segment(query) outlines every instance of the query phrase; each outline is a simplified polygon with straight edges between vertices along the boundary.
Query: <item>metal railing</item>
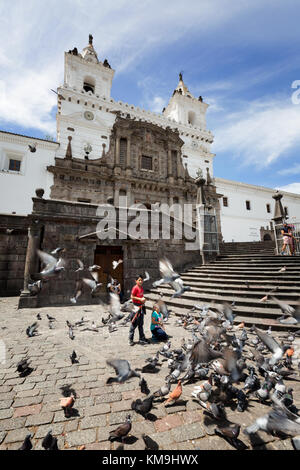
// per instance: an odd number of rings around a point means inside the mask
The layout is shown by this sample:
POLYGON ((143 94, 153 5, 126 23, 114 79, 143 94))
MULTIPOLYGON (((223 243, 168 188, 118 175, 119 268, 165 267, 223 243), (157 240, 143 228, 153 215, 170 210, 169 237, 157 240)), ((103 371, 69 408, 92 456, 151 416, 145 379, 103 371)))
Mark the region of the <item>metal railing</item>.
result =
MULTIPOLYGON (((286 249, 284 254, 287 255, 291 255, 293 251, 294 255, 300 255, 300 222, 290 222, 286 221, 287 225, 292 229, 292 245, 288 244, 288 248, 286 249)), ((274 226, 274 231, 276 244, 276 248, 277 254, 280 254, 282 250, 283 246, 283 236, 281 232, 282 228, 283 228, 283 224, 279 224, 274 226)))

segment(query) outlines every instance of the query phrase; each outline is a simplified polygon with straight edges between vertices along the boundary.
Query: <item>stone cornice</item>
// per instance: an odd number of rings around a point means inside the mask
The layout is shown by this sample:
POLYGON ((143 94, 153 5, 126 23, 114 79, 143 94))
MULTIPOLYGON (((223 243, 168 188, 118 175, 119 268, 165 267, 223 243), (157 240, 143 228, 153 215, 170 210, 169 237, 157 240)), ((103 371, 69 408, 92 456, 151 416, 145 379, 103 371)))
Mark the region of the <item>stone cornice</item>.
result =
POLYGON ((121 101, 116 101, 112 98, 107 99, 98 95, 95 95, 90 92, 80 91, 65 85, 58 88, 58 92, 67 98, 72 97, 76 98, 76 102, 80 97, 89 103, 86 107, 94 105, 99 107, 100 106, 104 107, 106 112, 121 111, 125 115, 130 114, 131 119, 134 118, 140 119, 157 125, 163 128, 170 127, 174 130, 178 128, 180 135, 191 136, 198 136, 202 140, 208 140, 211 144, 213 140, 213 135, 209 130, 197 128, 190 125, 181 124, 169 118, 167 118, 161 114, 148 111, 121 101))
POLYGON ((60 142, 53 142, 33 137, 18 134, 8 133, 4 131, 0 131, 0 141, 10 143, 15 143, 23 145, 28 145, 28 139, 30 139, 30 143, 36 143, 37 147, 50 150, 55 150, 60 146, 60 142))
MULTIPOLYGON (((217 177, 213 179, 215 179, 215 183, 218 188, 218 186, 222 187, 222 185, 233 187, 233 188, 238 189, 245 188, 245 189, 254 191, 257 193, 258 189, 261 192, 265 192, 273 195, 277 190, 275 189, 250 184, 246 183, 229 180, 217 177)), ((296 199, 300 199, 300 194, 292 193, 286 191, 282 191, 280 190, 281 193, 288 196, 296 199)))

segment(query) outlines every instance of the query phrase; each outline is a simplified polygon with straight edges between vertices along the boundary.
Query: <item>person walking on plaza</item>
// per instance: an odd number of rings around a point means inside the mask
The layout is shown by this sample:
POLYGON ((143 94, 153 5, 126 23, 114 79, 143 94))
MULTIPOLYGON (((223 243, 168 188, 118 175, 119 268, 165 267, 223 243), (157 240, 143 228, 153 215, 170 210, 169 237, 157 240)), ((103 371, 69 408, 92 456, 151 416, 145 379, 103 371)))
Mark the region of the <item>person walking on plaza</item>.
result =
POLYGON ((160 311, 160 307, 157 303, 153 305, 151 320, 151 324, 150 328, 152 335, 152 341, 155 342, 161 341, 165 341, 168 339, 168 335, 166 333, 164 329, 163 322, 163 317, 160 311))
POLYGON ((144 291, 142 286, 143 284, 143 279, 142 275, 138 275, 136 279, 136 285, 132 288, 131 295, 131 299, 133 303, 136 307, 139 307, 138 311, 134 315, 132 321, 131 319, 131 324, 129 334, 129 345, 133 346, 134 344, 133 340, 136 327, 138 327, 139 333, 139 344, 148 344, 148 341, 145 336, 143 328, 144 319, 144 315, 146 314, 145 304, 146 300, 144 296, 144 291))

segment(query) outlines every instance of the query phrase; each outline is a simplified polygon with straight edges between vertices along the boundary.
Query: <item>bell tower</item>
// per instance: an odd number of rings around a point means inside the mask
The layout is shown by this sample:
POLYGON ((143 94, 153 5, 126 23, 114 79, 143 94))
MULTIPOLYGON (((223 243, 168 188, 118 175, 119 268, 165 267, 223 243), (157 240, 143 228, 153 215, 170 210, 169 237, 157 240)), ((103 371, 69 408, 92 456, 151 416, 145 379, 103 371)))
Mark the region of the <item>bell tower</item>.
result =
POLYGON ((182 150, 186 157, 190 175, 196 177, 199 168, 204 173, 207 167, 212 175, 213 173, 213 160, 214 154, 211 153, 210 146, 213 141, 212 134, 206 129, 206 112, 209 105, 203 101, 202 95, 197 99, 191 93, 184 82, 182 72, 179 75, 179 81, 167 106, 163 111, 163 115, 168 118, 179 124, 179 128, 184 144, 182 150))
POLYGON ((60 143, 58 154, 59 158, 64 156, 68 145, 68 137, 72 136, 72 153, 74 158, 85 158, 85 149, 88 145, 91 150, 89 154, 89 159, 95 159, 100 158, 103 152, 103 144, 108 151, 110 130, 115 120, 115 116, 106 112, 105 101, 110 101, 112 83, 114 72, 106 58, 102 63, 99 59, 93 43, 93 37, 90 33, 87 46, 79 53, 77 48, 65 52, 64 71, 64 84, 58 90, 57 139, 60 143))

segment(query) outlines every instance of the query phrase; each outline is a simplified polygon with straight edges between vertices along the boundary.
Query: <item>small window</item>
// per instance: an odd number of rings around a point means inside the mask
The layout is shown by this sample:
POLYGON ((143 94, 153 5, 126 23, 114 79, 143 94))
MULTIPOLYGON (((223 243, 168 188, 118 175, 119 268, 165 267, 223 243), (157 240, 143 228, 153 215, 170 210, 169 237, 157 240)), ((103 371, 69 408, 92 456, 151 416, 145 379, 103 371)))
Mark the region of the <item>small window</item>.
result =
POLYGON ((10 159, 9 162, 9 171, 11 171, 20 172, 21 166, 21 162, 20 160, 10 159))
POLYGON ((251 210, 251 208, 250 201, 246 201, 246 208, 247 210, 251 210))
POLYGON ((78 198, 77 201, 83 203, 91 203, 91 199, 85 199, 81 198, 83 199, 78 198))
POLYGON ((288 207, 284 207, 285 216, 288 216, 289 215, 288 211, 288 207))
POLYGON ((223 197, 223 205, 224 207, 228 207, 228 198, 227 197, 223 197))
POLYGON ((268 213, 272 212, 271 211, 270 204, 266 204, 266 208, 268 213))
POLYGON ((142 156, 141 163, 141 169, 152 170, 152 157, 146 156, 142 156))

